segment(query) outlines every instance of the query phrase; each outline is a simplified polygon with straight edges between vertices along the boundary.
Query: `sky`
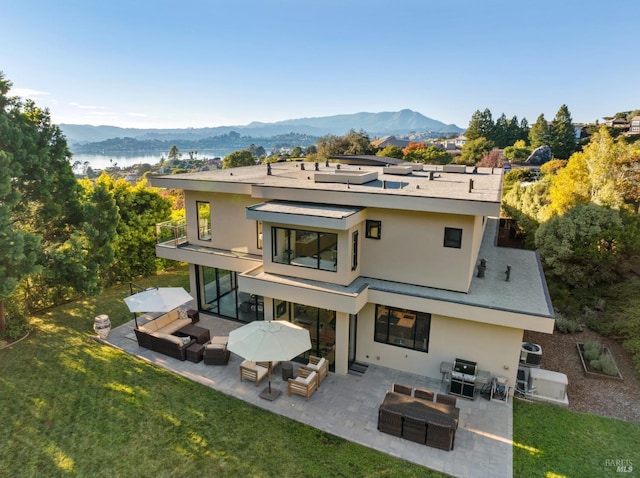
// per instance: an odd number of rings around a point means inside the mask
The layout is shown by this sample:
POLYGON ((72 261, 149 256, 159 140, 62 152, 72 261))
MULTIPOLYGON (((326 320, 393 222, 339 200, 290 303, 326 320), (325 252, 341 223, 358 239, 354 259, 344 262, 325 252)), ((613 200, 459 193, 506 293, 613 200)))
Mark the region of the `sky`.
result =
POLYGON ((53 122, 143 128, 188 128, 244 125, 255 121, 266 122, 364 112, 397 111, 408 108, 445 123, 466 127, 474 111, 489 108, 495 119, 503 113, 533 122, 542 113, 549 121, 565 103, 575 122, 592 122, 621 111, 640 109, 640 60, 637 48, 639 0, 604 2, 597 0, 460 0, 455 2, 423 0, 320 0, 313 2, 306 0, 125 0, 20 0, 0 4, 0 70, 14 86, 9 94, 33 99, 38 106, 49 109, 53 122))

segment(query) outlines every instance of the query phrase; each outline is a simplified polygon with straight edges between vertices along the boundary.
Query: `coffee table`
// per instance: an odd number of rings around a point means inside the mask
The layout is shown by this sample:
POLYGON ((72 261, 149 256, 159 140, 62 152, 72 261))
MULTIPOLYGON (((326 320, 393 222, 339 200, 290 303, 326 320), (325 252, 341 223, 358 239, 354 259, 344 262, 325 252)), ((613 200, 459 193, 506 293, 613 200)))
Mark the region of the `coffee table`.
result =
POLYGON ((182 334, 190 337, 196 340, 198 344, 204 344, 210 340, 210 332, 208 329, 194 325, 195 324, 189 324, 177 331, 182 334))

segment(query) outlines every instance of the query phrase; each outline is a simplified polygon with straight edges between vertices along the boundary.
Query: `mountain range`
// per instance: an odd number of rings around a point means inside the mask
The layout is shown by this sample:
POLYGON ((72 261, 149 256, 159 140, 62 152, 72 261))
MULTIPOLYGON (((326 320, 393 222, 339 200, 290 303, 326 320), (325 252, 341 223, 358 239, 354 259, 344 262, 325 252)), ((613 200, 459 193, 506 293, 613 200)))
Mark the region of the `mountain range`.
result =
POLYGON ((402 135, 414 132, 430 132, 435 135, 458 134, 465 130, 453 124, 446 124, 409 109, 404 109, 398 112, 360 113, 285 120, 271 123, 253 122, 246 125, 176 129, 144 129, 68 124, 59 124, 66 137, 72 151, 90 143, 97 143, 116 138, 130 138, 140 141, 154 140, 159 141, 195 141, 225 135, 235 132, 245 137, 266 138, 293 133, 309 136, 318 137, 330 134, 343 135, 352 129, 358 131, 363 130, 370 136, 402 135))

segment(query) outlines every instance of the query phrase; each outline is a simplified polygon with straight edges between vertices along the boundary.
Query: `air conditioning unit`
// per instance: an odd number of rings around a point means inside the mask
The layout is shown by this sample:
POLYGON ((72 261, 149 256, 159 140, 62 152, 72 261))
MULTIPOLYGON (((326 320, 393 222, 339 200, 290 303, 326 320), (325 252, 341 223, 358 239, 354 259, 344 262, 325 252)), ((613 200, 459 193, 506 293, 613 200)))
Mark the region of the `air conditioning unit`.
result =
POLYGON ((527 342, 523 342, 521 346, 520 363, 527 366, 534 367, 540 367, 542 358, 542 350, 540 345, 532 343, 527 342))

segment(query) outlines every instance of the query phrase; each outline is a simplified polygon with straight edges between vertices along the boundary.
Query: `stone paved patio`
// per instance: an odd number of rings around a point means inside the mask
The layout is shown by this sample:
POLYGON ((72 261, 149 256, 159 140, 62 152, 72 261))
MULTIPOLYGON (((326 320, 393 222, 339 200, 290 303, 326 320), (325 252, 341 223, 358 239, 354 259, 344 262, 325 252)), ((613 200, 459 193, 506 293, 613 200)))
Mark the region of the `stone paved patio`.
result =
MULTIPOLYGON (((363 376, 329 374, 307 403, 303 397, 295 395, 288 397, 286 384, 281 378, 280 367, 275 368, 272 378, 272 387, 283 392, 275 401, 260 399, 259 394, 267 384, 263 380, 259 387, 247 381, 240 382, 238 366, 243 360, 232 352, 228 366, 208 366, 203 363, 183 362, 138 346, 133 334, 134 320, 112 330, 106 342, 127 352, 204 385, 257 406, 343 438, 426 467, 459 477, 512 477, 512 405, 492 402, 480 396, 474 401, 459 398, 460 422, 456 435, 454 450, 447 452, 382 433, 377 430, 377 410, 385 395, 395 382, 439 392, 446 392, 446 386, 439 380, 371 365, 363 376)), ((209 328, 211 335, 225 335, 243 324, 200 314, 201 320, 197 325, 209 328)))

